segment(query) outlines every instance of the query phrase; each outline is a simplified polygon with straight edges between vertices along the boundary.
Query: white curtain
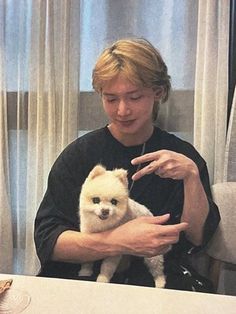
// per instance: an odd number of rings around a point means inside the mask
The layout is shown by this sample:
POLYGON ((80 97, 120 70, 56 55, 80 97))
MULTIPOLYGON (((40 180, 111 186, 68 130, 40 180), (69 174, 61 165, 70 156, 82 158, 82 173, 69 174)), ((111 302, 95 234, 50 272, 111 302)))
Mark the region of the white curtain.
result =
POLYGON ((35 214, 46 188, 47 175, 53 162, 61 150, 78 135, 77 115, 79 95, 79 19, 80 15, 79 1, 45 1, 36 0, 32 1, 13 1, 1 2, 1 20, 4 24, 0 36, 1 52, 1 94, 0 98, 1 108, 0 122, 1 138, 1 204, 0 213, 1 247, 0 258, 1 272, 15 272, 29 274, 36 274, 39 266, 34 247, 33 233, 35 214), (13 227, 14 247, 17 267, 12 270, 12 225, 13 227), (7 70, 6 76, 2 75, 4 65, 7 70), (7 116, 10 122, 7 129, 7 116), (11 152, 9 159, 8 144, 11 152), (11 191, 11 204, 10 202, 9 191, 11 191), (10 172, 8 166, 10 162, 10 172))
POLYGON ((208 0, 199 0, 198 23, 197 49, 196 70, 194 116, 194 145, 203 156, 207 162, 211 181, 213 183, 221 182, 223 180, 225 153, 227 115, 228 74, 228 56, 229 34, 229 18, 230 0, 218 0, 214 1, 208 0))
POLYGON ((3 22, 4 20, 2 4, 0 6, 0 93, 1 91, 0 98, 0 188, 0 255, 0 272, 9 272, 12 270, 13 260, 12 261, 13 252, 12 225, 10 199, 9 172, 9 158, 8 143, 7 120, 7 105, 6 84, 5 61, 5 50, 3 45, 4 39, 4 27, 3 22))
POLYGON ((56 157, 63 148, 77 136, 77 115, 79 88, 79 39, 77 35, 79 30, 79 1, 34 1, 32 17, 31 55, 29 65, 29 83, 28 118, 28 137, 27 186, 26 241, 26 258, 25 271, 31 273, 35 270, 35 266, 31 259, 34 255, 33 228, 33 223, 36 211, 45 189, 46 177, 51 166, 56 157), (73 63, 69 61, 73 59, 73 63))

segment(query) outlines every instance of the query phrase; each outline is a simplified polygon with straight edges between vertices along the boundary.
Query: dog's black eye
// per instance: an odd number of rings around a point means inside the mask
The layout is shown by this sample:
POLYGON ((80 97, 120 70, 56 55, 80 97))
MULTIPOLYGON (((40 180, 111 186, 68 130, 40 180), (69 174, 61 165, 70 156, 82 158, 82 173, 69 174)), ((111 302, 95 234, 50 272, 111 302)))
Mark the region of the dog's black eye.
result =
POLYGON ((98 197, 93 197, 92 200, 94 204, 96 204, 100 203, 100 198, 98 197))
POLYGON ((117 200, 113 198, 112 200, 111 198, 111 204, 116 205, 117 205, 118 201, 117 200))

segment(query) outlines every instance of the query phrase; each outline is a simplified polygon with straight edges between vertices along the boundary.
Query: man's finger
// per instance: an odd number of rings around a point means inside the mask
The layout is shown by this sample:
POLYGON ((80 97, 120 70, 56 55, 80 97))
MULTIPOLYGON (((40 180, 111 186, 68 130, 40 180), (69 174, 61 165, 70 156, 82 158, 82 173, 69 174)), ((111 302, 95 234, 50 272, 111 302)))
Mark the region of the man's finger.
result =
POLYGON ((170 214, 168 213, 160 216, 154 216, 153 219, 153 223, 162 225, 163 224, 164 224, 169 220, 170 216, 170 214))
POLYGON ((152 153, 148 153, 144 155, 137 157, 131 160, 131 164, 134 165, 135 165, 147 162, 149 161, 158 160, 160 153, 161 152, 154 152, 152 153))
POLYGON ((160 231, 160 235, 166 236, 175 235, 181 232, 182 231, 183 231, 187 230, 188 226, 188 223, 184 222, 181 222, 181 223, 170 225, 166 225, 162 226, 162 230, 160 231))

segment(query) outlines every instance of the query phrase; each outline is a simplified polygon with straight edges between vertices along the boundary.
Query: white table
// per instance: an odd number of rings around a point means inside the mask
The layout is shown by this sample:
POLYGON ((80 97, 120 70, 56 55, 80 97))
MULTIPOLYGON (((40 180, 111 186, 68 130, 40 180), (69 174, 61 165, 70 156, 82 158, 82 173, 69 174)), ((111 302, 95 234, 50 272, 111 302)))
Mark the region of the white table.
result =
POLYGON ((176 291, 172 290, 110 284, 71 280, 44 278, 26 276, 6 275, 0 274, 0 280, 13 278, 12 290, 25 291, 30 295, 31 300, 28 306, 22 313, 43 314, 61 314, 59 313, 68 314, 124 314, 190 314, 236 314, 236 297, 232 296, 214 295, 202 293, 176 291))

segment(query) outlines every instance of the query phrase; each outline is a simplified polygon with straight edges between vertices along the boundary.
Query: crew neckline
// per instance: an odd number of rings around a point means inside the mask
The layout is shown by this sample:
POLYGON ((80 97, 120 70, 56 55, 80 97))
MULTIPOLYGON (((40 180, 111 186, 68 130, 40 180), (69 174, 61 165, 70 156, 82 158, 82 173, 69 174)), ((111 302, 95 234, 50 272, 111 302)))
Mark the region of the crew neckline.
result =
MULTIPOLYGON (((127 146, 122 143, 113 136, 108 127, 108 123, 104 128, 106 133, 113 141, 117 143, 122 147, 126 149, 133 149, 138 148, 143 146, 144 142, 140 144, 136 145, 133 145, 127 146)), ((146 144, 150 142, 155 135, 158 130, 159 129, 155 126, 154 125, 153 131, 151 135, 147 140, 148 141, 145 141, 146 144)))

